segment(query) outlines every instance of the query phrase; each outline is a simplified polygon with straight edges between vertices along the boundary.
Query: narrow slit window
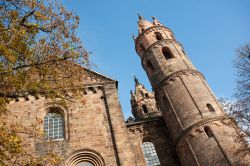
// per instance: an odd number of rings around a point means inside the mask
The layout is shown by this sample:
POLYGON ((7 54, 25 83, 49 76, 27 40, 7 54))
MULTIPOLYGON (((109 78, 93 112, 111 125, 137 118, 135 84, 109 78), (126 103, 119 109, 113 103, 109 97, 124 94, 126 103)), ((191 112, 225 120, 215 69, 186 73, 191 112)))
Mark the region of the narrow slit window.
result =
POLYGON ((215 112, 215 111, 211 104, 210 105, 208 102, 207 107, 210 112, 215 112))
POLYGON ((168 60, 172 58, 174 58, 174 57, 171 51, 168 47, 163 47, 162 50, 162 52, 166 60, 168 60))
POLYGON ((206 134, 209 138, 214 136, 213 135, 213 134, 210 128, 211 127, 206 126, 205 125, 204 130, 206 134))
POLYGON ((146 105, 142 105, 143 111, 145 114, 148 113, 148 109, 147 109, 146 105))
POLYGON ((156 151, 154 144, 150 142, 143 142, 143 144, 141 146, 143 153, 145 161, 147 166, 160 166, 160 162, 157 154, 156 151))
POLYGON ((160 32, 155 32, 155 36, 157 40, 162 40, 163 38, 160 32))

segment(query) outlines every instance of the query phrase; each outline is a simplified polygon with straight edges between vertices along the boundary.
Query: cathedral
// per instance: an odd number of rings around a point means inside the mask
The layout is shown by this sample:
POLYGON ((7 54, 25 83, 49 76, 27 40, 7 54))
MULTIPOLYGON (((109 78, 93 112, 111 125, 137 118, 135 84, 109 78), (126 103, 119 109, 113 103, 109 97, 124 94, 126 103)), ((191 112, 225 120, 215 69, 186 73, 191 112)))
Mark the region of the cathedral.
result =
POLYGON ((160 23, 155 17, 151 22, 139 16, 138 25, 138 36, 134 38, 136 52, 140 57, 142 66, 145 71, 152 86, 153 92, 148 91, 135 76, 135 89, 131 91, 131 110, 134 117, 129 117, 125 122, 118 96, 118 81, 80 66, 78 72, 82 71, 81 93, 84 100, 72 96, 72 100, 64 103, 41 96, 29 96, 25 98, 19 98, 10 102, 8 106, 10 121, 15 121, 22 124, 26 127, 34 126, 44 132, 43 142, 39 139, 22 134, 24 147, 27 151, 39 155, 45 155, 50 152, 54 152, 63 159, 59 166, 242 166, 250 165, 250 154, 240 150, 245 146, 245 142, 239 138, 239 129, 231 119, 224 112, 202 74, 194 66, 186 54, 182 45, 176 40, 172 31, 160 23))

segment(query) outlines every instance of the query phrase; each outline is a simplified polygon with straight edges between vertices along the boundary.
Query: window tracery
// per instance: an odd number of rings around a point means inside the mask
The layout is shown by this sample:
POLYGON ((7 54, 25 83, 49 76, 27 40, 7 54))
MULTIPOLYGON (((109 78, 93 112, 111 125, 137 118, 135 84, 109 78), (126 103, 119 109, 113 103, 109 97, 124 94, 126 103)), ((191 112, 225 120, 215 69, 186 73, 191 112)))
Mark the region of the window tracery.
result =
POLYGON ((44 130, 46 138, 46 139, 51 140, 49 139, 55 140, 60 139, 64 139, 64 118, 62 114, 59 112, 52 111, 48 112, 44 118, 44 130))
POLYGON ((160 166, 160 162, 157 154, 155 148, 154 144, 150 142, 143 142, 143 144, 141 146, 143 152, 144 158, 146 162, 147 166, 160 166))

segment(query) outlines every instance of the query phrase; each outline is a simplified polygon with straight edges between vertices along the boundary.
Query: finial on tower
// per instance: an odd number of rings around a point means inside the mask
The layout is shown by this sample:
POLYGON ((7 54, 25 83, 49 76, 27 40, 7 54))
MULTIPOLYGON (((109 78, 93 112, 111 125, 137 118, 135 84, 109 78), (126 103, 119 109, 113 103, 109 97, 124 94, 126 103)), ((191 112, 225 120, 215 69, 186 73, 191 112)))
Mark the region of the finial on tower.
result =
POLYGON ((138 15, 139 20, 142 20, 143 18, 138 12, 137 16, 138 15))
POLYGON ((155 18, 157 17, 152 16, 154 26, 155 25, 163 25, 155 18))
POLYGON ((140 84, 136 76, 134 74, 133 78, 134 77, 135 84, 136 86, 140 84))
POLYGON ((132 34, 132 37, 135 42, 136 40, 136 38, 134 34, 132 34))
POLYGON ((131 97, 133 95, 133 91, 131 89, 130 91, 131 97))
POLYGON ((150 22, 146 20, 139 14, 138 13, 138 18, 139 18, 138 22, 138 26, 139 34, 146 29, 153 26, 154 25, 150 22))

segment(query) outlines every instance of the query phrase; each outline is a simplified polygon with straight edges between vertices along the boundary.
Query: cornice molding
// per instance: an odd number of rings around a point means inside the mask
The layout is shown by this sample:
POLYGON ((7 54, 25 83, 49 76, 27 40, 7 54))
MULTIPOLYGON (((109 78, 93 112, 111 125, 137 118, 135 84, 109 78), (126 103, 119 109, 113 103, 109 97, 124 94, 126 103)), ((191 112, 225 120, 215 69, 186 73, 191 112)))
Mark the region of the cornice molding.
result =
POLYGON ((188 69, 186 70, 180 70, 173 73, 167 76, 161 81, 160 82, 158 85, 159 89, 163 87, 164 85, 168 85, 171 82, 175 81, 175 78, 180 76, 183 75, 195 75, 193 76, 197 75, 201 77, 205 80, 205 78, 202 73, 196 70, 188 69))
POLYGON ((211 123, 217 121, 221 121, 228 120, 229 118, 225 116, 217 116, 213 117, 209 117, 205 119, 200 120, 192 124, 182 131, 176 139, 174 144, 175 146, 175 147, 183 140, 188 137, 189 134, 194 130, 200 128, 200 127, 211 123))
MULTIPOLYGON (((114 81, 108 81, 106 82, 100 83, 84 84, 77 86, 62 90, 62 92, 65 96, 66 97, 73 97, 71 93, 73 91, 81 91, 83 94, 84 95, 95 93, 96 93, 100 90, 102 91, 104 90, 104 86, 107 85, 112 84, 116 84, 116 82, 114 81)), ((26 94, 28 95, 18 95, 22 97, 18 97, 14 99, 10 100, 9 104, 12 104, 16 102, 25 102, 30 100, 30 101, 42 99, 46 99, 46 95, 40 94, 36 95, 30 94, 26 94)), ((58 99, 60 99, 59 97, 58 99)))
POLYGON ((146 29, 141 33, 140 32, 139 36, 136 38, 135 43, 136 48, 137 46, 140 42, 139 42, 144 35, 144 34, 148 34, 154 31, 155 31, 159 30, 164 29, 172 34, 173 34, 172 30, 164 26, 160 25, 157 25, 150 27, 146 29))

